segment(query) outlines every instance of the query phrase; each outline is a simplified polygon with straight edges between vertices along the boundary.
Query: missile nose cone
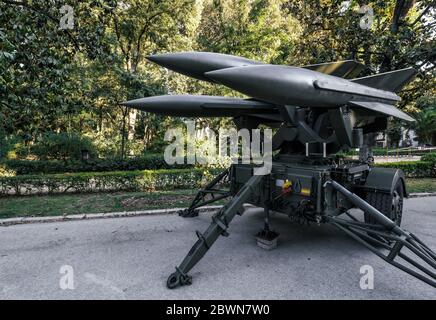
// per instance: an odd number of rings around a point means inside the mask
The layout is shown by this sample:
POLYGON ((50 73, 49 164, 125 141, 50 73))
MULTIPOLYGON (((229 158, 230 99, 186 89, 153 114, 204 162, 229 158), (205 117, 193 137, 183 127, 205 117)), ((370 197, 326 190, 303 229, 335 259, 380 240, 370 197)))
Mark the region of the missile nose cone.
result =
POLYGON ((123 102, 120 103, 120 105, 121 105, 132 108, 138 107, 142 105, 144 100, 144 98, 140 98, 142 99, 136 99, 123 102))
POLYGON ((158 58, 157 55, 150 55, 146 56, 146 59, 152 62, 155 62, 156 58, 158 58))
POLYGON ((179 59, 180 58, 178 54, 174 53, 162 53, 164 54, 160 54, 150 55, 146 57, 147 59, 148 60, 159 65, 167 68, 170 69, 176 64, 179 59))
POLYGON ((254 65, 256 66, 236 67, 213 71, 205 73, 205 76, 214 81, 222 84, 230 88, 262 101, 265 101, 276 104, 299 103, 304 102, 300 98, 301 95, 308 95, 312 94, 313 89, 313 71, 293 67, 272 65, 254 65))
POLYGON ((167 53, 148 56, 147 59, 161 66, 179 73, 204 81, 212 81, 203 75, 207 72, 226 68, 255 65, 263 65, 263 63, 258 61, 252 60, 246 58, 223 54, 207 52, 181 52, 177 53, 167 53))

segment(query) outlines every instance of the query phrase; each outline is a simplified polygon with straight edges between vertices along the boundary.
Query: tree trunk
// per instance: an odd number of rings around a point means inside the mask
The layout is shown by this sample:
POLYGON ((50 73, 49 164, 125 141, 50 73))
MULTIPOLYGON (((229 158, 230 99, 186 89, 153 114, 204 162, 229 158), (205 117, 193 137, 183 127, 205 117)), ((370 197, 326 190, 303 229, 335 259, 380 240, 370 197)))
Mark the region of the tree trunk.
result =
POLYGON ((125 151, 126 139, 126 124, 127 120, 128 108, 126 107, 125 106, 122 114, 123 114, 122 124, 121 137, 121 158, 124 158, 126 153, 125 151))
POLYGON ((128 140, 133 140, 135 136, 135 130, 136 126, 137 114, 138 113, 137 109, 130 109, 129 112, 129 118, 128 116, 129 125, 128 136, 128 140))
MULTIPOLYGON (((128 119, 128 134, 127 139, 130 141, 134 140, 135 134, 136 124, 138 112, 138 110, 133 108, 129 110, 128 119)), ((137 70, 137 64, 131 61, 130 62, 128 68, 130 70, 128 70, 131 74, 135 74, 137 70)))

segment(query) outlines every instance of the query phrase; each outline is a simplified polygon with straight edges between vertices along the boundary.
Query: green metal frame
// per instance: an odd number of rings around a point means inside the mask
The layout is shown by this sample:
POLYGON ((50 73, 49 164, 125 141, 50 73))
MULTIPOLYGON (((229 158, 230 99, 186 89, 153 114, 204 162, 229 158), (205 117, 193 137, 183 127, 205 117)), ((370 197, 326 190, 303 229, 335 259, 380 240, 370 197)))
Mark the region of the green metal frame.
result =
MULTIPOLYGON (((322 189, 316 194, 317 199, 323 195, 330 198, 336 192, 349 202, 349 207, 358 208, 375 219, 377 224, 364 223, 359 221, 345 210, 345 212, 351 219, 338 218, 344 211, 336 211, 328 210, 328 205, 322 213, 320 222, 330 223, 361 243, 371 251, 392 265, 436 288, 436 254, 414 235, 400 228, 397 224, 357 195, 353 193, 336 181, 330 178, 323 184, 322 189), (403 248, 408 248, 409 254, 404 253, 403 248), (404 261, 416 269, 415 270, 406 265, 404 261)), ((265 230, 268 231, 268 212, 270 205, 268 187, 271 183, 271 175, 260 176, 252 175, 233 197, 213 216, 211 224, 204 233, 196 232, 198 239, 182 262, 170 276, 167 281, 168 288, 172 289, 182 285, 188 285, 192 283, 192 277, 187 274, 203 257, 220 235, 228 236, 227 230, 234 217, 243 213, 243 204, 251 201, 253 196, 263 199, 261 204, 266 210, 265 230)), ((212 187, 230 175, 231 168, 218 175, 202 192, 206 193, 213 189, 212 187)), ((193 203, 193 209, 207 202, 198 197, 193 203)), ((329 203, 333 203, 333 199, 327 199, 329 203)))
POLYGON ((221 183, 227 184, 230 172, 230 167, 222 172, 217 176, 202 189, 198 192, 188 208, 178 213, 183 217, 194 217, 199 215, 197 209, 201 207, 218 201, 227 198, 231 195, 231 190, 220 189, 216 187, 221 183))

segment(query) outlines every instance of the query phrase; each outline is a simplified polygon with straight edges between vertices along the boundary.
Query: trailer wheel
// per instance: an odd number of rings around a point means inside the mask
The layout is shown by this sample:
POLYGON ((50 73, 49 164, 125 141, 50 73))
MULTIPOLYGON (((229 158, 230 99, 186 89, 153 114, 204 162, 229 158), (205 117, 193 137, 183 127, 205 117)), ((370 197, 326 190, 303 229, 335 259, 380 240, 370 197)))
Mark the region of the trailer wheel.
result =
MULTIPOLYGON (((368 192, 366 195, 366 201, 382 213, 393 221, 399 226, 401 225, 403 206, 404 190, 402 181, 399 179, 396 183, 394 190, 391 194, 379 192, 368 192)), ((364 215, 364 219, 366 223, 376 224, 375 219, 369 215, 365 213, 364 215)))

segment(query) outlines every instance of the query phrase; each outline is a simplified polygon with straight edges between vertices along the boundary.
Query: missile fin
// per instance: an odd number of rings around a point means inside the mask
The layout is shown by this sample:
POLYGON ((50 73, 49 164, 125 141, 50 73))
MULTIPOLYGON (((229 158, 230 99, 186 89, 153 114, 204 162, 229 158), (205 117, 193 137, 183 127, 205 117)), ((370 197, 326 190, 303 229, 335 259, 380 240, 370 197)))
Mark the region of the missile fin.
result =
POLYGON ((353 86, 351 82, 348 81, 344 83, 342 82, 335 82, 327 80, 328 81, 322 80, 315 80, 314 85, 317 89, 340 92, 359 95, 364 96, 376 98, 380 98, 393 101, 399 101, 401 98, 394 93, 389 91, 372 88, 373 87, 355 85, 353 86))
POLYGON ((354 60, 347 60, 345 61, 341 61, 325 63, 316 64, 304 66, 302 68, 308 69, 330 75, 340 77, 347 79, 351 79, 356 77, 367 67, 361 63, 354 60))
POLYGON ((404 69, 398 70, 378 74, 360 78, 353 79, 350 81, 371 87, 379 89, 388 91, 397 92, 400 90, 414 78, 417 73, 417 70, 413 68, 408 68, 404 69))
POLYGON ((360 108, 364 108, 375 112, 384 114, 389 116, 393 116, 400 119, 410 122, 414 122, 416 120, 411 117, 405 113, 394 106, 392 105, 376 102, 365 102, 351 101, 349 104, 352 106, 360 108))

